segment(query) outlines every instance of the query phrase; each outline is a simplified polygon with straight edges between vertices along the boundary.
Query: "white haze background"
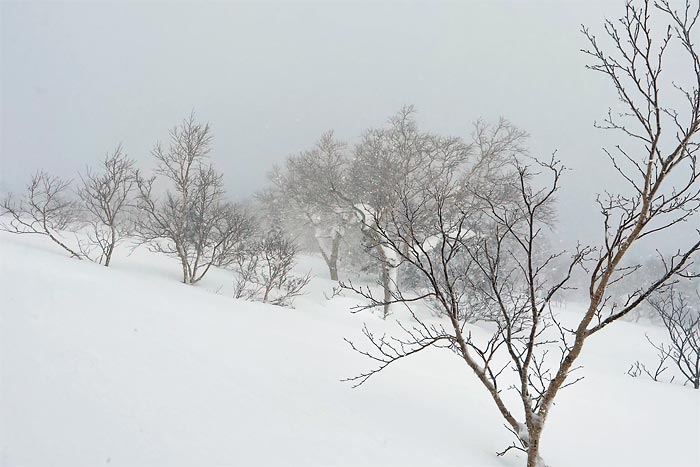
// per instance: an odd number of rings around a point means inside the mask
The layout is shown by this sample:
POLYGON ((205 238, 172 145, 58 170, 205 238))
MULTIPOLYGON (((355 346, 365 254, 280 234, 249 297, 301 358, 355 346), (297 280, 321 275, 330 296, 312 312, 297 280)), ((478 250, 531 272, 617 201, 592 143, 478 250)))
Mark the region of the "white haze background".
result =
POLYGON ((582 22, 599 31, 604 17, 622 14, 623 1, 397 2, 274 2, 184 3, 144 2, 2 2, 1 7, 1 56, 0 191, 21 191, 31 172, 39 168, 69 179, 120 143, 146 170, 151 165, 150 150, 155 142, 167 138, 167 130, 195 109, 198 119, 212 122, 215 138, 212 159, 224 174, 229 195, 242 199, 261 187, 272 164, 310 146, 325 130, 334 129, 340 138, 353 141, 364 128, 381 124, 403 104, 415 104, 419 122, 424 128, 440 133, 468 136, 474 119, 496 120, 501 115, 531 133, 531 153, 546 157, 556 149, 566 165, 575 170, 565 182, 559 228, 560 238, 590 240, 600 232, 593 194, 619 184, 600 148, 617 140, 592 126, 616 99, 605 78, 585 69, 586 57, 578 50, 587 45, 579 30, 582 22))

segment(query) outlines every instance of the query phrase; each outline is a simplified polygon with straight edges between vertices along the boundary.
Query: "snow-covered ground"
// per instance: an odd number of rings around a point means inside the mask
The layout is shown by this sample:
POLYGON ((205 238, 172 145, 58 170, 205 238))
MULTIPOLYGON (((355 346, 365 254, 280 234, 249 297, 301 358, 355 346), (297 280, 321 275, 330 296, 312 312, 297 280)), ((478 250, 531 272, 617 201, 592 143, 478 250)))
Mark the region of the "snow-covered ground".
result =
MULTIPOLYGON (((215 270, 196 288, 178 283, 178 266, 171 260, 140 249, 127 257, 128 249, 121 247, 110 268, 68 258, 41 238, 0 233, 0 465, 10 467, 187 466, 523 466, 524 458, 511 453, 501 459, 494 454, 512 441, 491 401, 462 361, 446 350, 431 350, 396 364, 357 389, 339 381, 371 364, 344 344, 343 337, 358 338, 363 321, 373 328, 394 326, 367 312, 351 314, 348 309, 359 301, 351 297, 324 298, 334 283, 315 277, 306 296, 296 300, 296 310, 231 299, 231 276, 215 270)), ((625 372, 633 360, 653 361, 653 351, 644 340, 645 331, 658 339, 664 335, 660 329, 622 322, 593 337, 583 357, 585 380, 562 392, 544 434, 542 455, 553 467, 688 467, 700 465, 700 390, 628 377, 625 372)), ((302 266, 325 278, 322 262, 308 257, 302 266)))

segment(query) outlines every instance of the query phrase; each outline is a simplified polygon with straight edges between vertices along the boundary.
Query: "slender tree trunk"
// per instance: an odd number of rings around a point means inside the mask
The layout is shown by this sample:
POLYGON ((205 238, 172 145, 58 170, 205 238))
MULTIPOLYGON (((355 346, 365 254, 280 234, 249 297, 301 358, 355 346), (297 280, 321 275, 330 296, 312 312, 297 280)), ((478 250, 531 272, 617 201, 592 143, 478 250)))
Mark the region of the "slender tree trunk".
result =
POLYGON ((116 239, 116 231, 113 225, 110 228, 110 243, 107 249, 105 257, 105 261, 104 266, 109 267, 112 255, 115 247, 116 239))
POLYGON ((389 315, 390 311, 390 305, 391 297, 389 281, 389 272, 387 263, 385 258, 382 256, 381 273, 381 280, 384 291, 384 295, 383 316, 385 318, 389 315))
POLYGON ((44 224, 44 230, 51 240, 58 244, 60 246, 66 251, 73 257, 78 259, 82 259, 82 257, 77 253, 62 242, 56 237, 52 234, 44 224))
POLYGON ((333 236, 329 255, 326 251, 322 240, 328 237, 320 237, 317 230, 316 240, 322 256, 328 267, 331 280, 338 281, 338 272, 337 263, 339 255, 339 249, 342 236, 338 231, 333 236))
POLYGON ((385 318, 391 313, 391 302, 396 300, 396 294, 398 287, 398 266, 394 264, 392 252, 386 249, 381 245, 377 245, 377 251, 378 251, 381 263, 381 281, 384 292, 383 318, 385 318))
POLYGON ((340 233, 336 232, 333 238, 332 245, 331 254, 329 259, 328 264, 330 275, 331 280, 338 281, 338 268, 337 264, 338 260, 341 237, 340 233))
POLYGON ((180 262, 182 262, 183 276, 183 283, 188 284, 192 283, 191 282, 189 275, 189 273, 186 261, 184 259, 180 262))
POLYGON ((188 284, 192 283, 190 275, 189 266, 187 261, 187 257, 184 251, 181 246, 177 246, 177 250, 181 263, 183 275, 183 283, 188 284))

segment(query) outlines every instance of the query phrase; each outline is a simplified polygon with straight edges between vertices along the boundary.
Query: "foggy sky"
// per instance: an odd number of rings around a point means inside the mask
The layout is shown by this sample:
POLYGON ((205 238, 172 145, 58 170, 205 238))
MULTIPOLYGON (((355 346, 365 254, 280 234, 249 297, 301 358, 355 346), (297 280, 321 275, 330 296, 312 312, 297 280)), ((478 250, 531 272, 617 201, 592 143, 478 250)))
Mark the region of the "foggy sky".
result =
POLYGON ((415 104, 422 128, 450 135, 468 137, 474 119, 496 120, 501 115, 531 134, 530 147, 533 154, 547 156, 554 151, 570 168, 561 197, 560 235, 590 237, 600 232, 600 222, 593 202, 595 193, 618 184, 600 148, 616 140, 591 126, 603 117, 616 97, 603 76, 584 69, 586 57, 578 51, 587 44, 579 30, 582 22, 600 31, 604 16, 617 17, 623 13, 623 1, 593 1, 429 2, 390 2, 124 3, 1 3, 1 54, 0 191, 22 189, 32 171, 40 168, 70 178, 120 143, 144 170, 153 166, 149 153, 156 140, 167 140, 167 131, 193 110, 199 120, 211 122, 214 134, 213 163, 224 172, 228 193, 241 199, 261 187, 272 164, 312 145, 324 130, 334 129, 338 137, 352 142, 364 128, 381 124, 404 104, 415 104))

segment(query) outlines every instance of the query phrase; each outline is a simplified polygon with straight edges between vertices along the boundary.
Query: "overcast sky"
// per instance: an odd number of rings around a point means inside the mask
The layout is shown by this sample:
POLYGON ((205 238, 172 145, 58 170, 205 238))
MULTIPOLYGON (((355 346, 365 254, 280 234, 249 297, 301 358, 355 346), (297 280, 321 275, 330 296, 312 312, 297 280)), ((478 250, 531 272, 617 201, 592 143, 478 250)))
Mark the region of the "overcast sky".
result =
POLYGON ((531 134, 530 147, 533 153, 546 156, 555 150, 571 169, 562 195, 561 234, 589 236, 601 229, 593 201, 596 192, 617 184, 600 148, 616 140, 591 126, 614 102, 614 93, 603 76, 584 69, 586 57, 578 51, 587 44, 579 31, 582 22, 599 31, 604 17, 622 15, 624 1, 560 1, 460 2, 298 2, 192 3, 166 4, 161 2, 1 3, 1 55, 0 190, 21 190, 31 172, 39 168, 70 178, 120 143, 147 170, 151 165, 149 151, 157 140, 166 140, 168 130, 194 109, 198 118, 211 122, 215 138, 212 159, 225 174, 228 192, 239 199, 261 187, 272 164, 311 145, 323 131, 334 129, 339 137, 351 141, 365 128, 380 124, 404 104, 415 104, 422 127, 445 134, 468 136, 474 119, 505 117, 531 134))

